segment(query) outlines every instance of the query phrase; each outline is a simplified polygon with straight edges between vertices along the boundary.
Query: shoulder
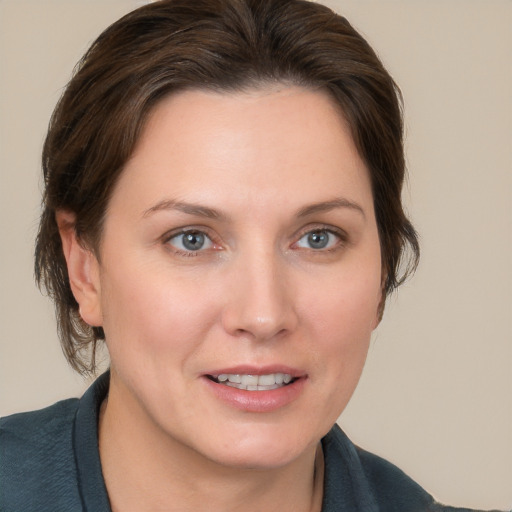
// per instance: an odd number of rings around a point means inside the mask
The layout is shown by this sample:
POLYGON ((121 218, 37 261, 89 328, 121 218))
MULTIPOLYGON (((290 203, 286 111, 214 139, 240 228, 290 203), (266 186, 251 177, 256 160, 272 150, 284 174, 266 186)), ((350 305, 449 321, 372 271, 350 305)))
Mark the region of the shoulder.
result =
POLYGON ((360 462, 367 480, 373 493, 379 504, 384 504, 388 506, 399 504, 405 510, 415 510, 414 506, 419 510, 431 510, 434 503, 432 496, 428 493, 418 484, 397 467, 388 461, 376 455, 366 451, 356 446, 355 448, 360 462))
POLYGON ((39 459, 44 456, 49 456, 56 451, 60 454, 67 448, 71 449, 72 431, 74 418, 77 409, 78 399, 69 399, 57 403, 49 407, 39 410, 11 415, 0 419, 0 433, 2 457, 2 470, 6 462, 15 461, 19 467, 27 465, 34 459, 39 459))
MULTIPOLYGON (((372 497, 361 510, 377 510, 381 512, 471 512, 470 509, 449 507, 436 502, 432 496, 399 468, 385 459, 356 446, 352 443, 336 424, 323 441, 324 448, 338 453, 339 458, 337 464, 331 464, 330 472, 343 473, 343 466, 350 466, 352 488, 358 489, 360 493, 372 497)), ((332 454, 327 454, 326 459, 335 460, 332 454)))
POLYGON ((439 503, 418 484, 407 475, 399 468, 385 459, 359 448, 355 447, 362 465, 375 495, 379 497, 377 502, 386 504, 387 508, 382 510, 400 510, 409 511, 418 510, 432 512, 485 512, 485 511, 448 506, 439 503))
POLYGON ((0 507, 1 511, 22 510, 56 510, 63 506, 76 508, 80 506, 76 492, 76 466, 74 462, 73 443, 73 424, 79 402, 76 398, 59 402, 42 410, 17 414, 0 419, 0 479, 4 490, 0 497, 0 507))

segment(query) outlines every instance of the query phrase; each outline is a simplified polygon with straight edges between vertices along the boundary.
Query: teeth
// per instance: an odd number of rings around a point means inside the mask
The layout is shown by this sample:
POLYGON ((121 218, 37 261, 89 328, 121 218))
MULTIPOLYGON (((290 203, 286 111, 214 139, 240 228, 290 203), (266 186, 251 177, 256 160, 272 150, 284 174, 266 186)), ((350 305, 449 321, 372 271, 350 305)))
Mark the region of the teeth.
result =
POLYGON ((274 385, 276 382, 275 374, 270 374, 266 375, 262 375, 258 377, 258 385, 267 386, 274 385))
POLYGON ((241 384, 244 386, 257 386, 258 384, 258 376, 252 375, 242 375, 241 380, 241 384))
POLYGON ((280 373, 276 373, 272 374, 259 375, 241 374, 221 374, 216 377, 217 381, 228 386, 251 391, 268 390, 276 389, 291 382, 293 380, 292 375, 280 373))

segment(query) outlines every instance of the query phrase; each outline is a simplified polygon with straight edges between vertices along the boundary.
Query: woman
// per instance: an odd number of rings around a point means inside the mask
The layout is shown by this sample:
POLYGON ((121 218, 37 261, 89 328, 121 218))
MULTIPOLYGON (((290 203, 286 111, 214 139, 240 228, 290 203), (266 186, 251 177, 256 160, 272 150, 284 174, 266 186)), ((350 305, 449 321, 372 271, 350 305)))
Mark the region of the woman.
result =
POLYGON ((89 50, 55 111, 44 148, 45 203, 36 250, 36 274, 55 299, 62 343, 71 365, 80 372, 93 371, 96 343, 104 338, 111 358, 111 371, 99 379, 80 401, 66 401, 40 412, 5 419, 2 425, 5 449, 2 478, 7 481, 1 510, 232 510, 241 506, 249 510, 442 510, 427 493, 392 465, 355 447, 333 423, 349 401, 362 370, 370 337, 383 312, 386 297, 417 264, 418 247, 414 230, 402 211, 400 196, 404 175, 400 106, 397 88, 369 46, 343 19, 317 4, 295 1, 181 1, 155 2, 127 16, 105 31, 89 50), (414 256, 401 276, 397 268, 408 245, 414 256))

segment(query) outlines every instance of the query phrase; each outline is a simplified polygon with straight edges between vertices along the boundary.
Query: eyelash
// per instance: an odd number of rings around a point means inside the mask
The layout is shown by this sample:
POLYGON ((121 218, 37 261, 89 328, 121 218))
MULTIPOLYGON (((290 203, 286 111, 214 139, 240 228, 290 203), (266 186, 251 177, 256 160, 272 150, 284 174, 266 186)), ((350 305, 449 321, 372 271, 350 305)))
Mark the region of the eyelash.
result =
MULTIPOLYGON (((195 257, 199 256, 208 249, 219 250, 215 247, 216 243, 212 236, 210 236, 204 228, 197 228, 191 227, 178 231, 174 231, 163 236, 163 243, 172 247, 172 249, 178 256, 195 257), (185 247, 182 249, 175 246, 171 243, 171 240, 186 236, 187 235, 196 235, 203 236, 212 247, 205 249, 202 247, 197 250, 192 250, 185 247)), ((180 244, 183 245, 183 238, 180 244)))
MULTIPOLYGON (((299 250, 303 250, 318 254, 335 252, 347 244, 348 240, 348 236, 344 231, 330 226, 319 225, 317 226, 309 226, 300 231, 297 241, 292 244, 292 248, 299 250), (302 247, 298 246, 299 242, 306 237, 315 233, 326 234, 333 236, 337 239, 331 247, 322 248, 302 247)), ((163 238, 163 243, 171 247, 176 255, 188 257, 196 257, 208 250, 220 250, 218 242, 203 227, 199 228, 191 227, 165 234, 163 238), (201 247, 197 250, 177 247, 170 242, 173 240, 187 235, 196 235, 203 236, 210 246, 206 248, 201 247)), ((183 247, 183 238, 180 243, 183 247)), ((329 239, 328 243, 332 243, 329 239)))
POLYGON ((300 235, 297 241, 292 245, 297 246, 300 241, 306 237, 316 233, 329 234, 327 235, 333 236, 337 239, 332 246, 324 248, 315 249, 310 247, 297 247, 297 250, 305 250, 315 254, 329 253, 334 252, 347 245, 348 241, 348 237, 346 232, 340 229, 329 226, 321 225, 309 226, 300 232, 300 235))

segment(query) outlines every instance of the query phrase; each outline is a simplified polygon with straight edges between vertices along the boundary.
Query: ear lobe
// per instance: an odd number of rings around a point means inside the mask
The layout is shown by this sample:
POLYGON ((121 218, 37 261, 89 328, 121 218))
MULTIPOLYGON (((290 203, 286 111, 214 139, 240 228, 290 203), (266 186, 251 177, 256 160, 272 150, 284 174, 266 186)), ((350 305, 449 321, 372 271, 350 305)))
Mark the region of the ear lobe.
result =
POLYGON ((103 322, 101 308, 101 292, 99 274, 99 264, 96 257, 92 251, 83 246, 77 238, 75 228, 76 215, 68 211, 61 210, 56 213, 56 220, 61 238, 64 255, 66 260, 71 290, 79 306, 80 315, 85 322, 92 326, 101 326, 103 322))
POLYGON ((378 305, 376 318, 374 326, 375 330, 379 325, 382 320, 384 312, 386 299, 384 291, 382 291, 381 299, 378 305))
POLYGON ((384 312, 386 300, 386 293, 385 288, 387 276, 387 272, 383 271, 381 281, 380 300, 378 304, 376 315, 375 323, 374 324, 373 329, 376 329, 382 320, 384 312))

